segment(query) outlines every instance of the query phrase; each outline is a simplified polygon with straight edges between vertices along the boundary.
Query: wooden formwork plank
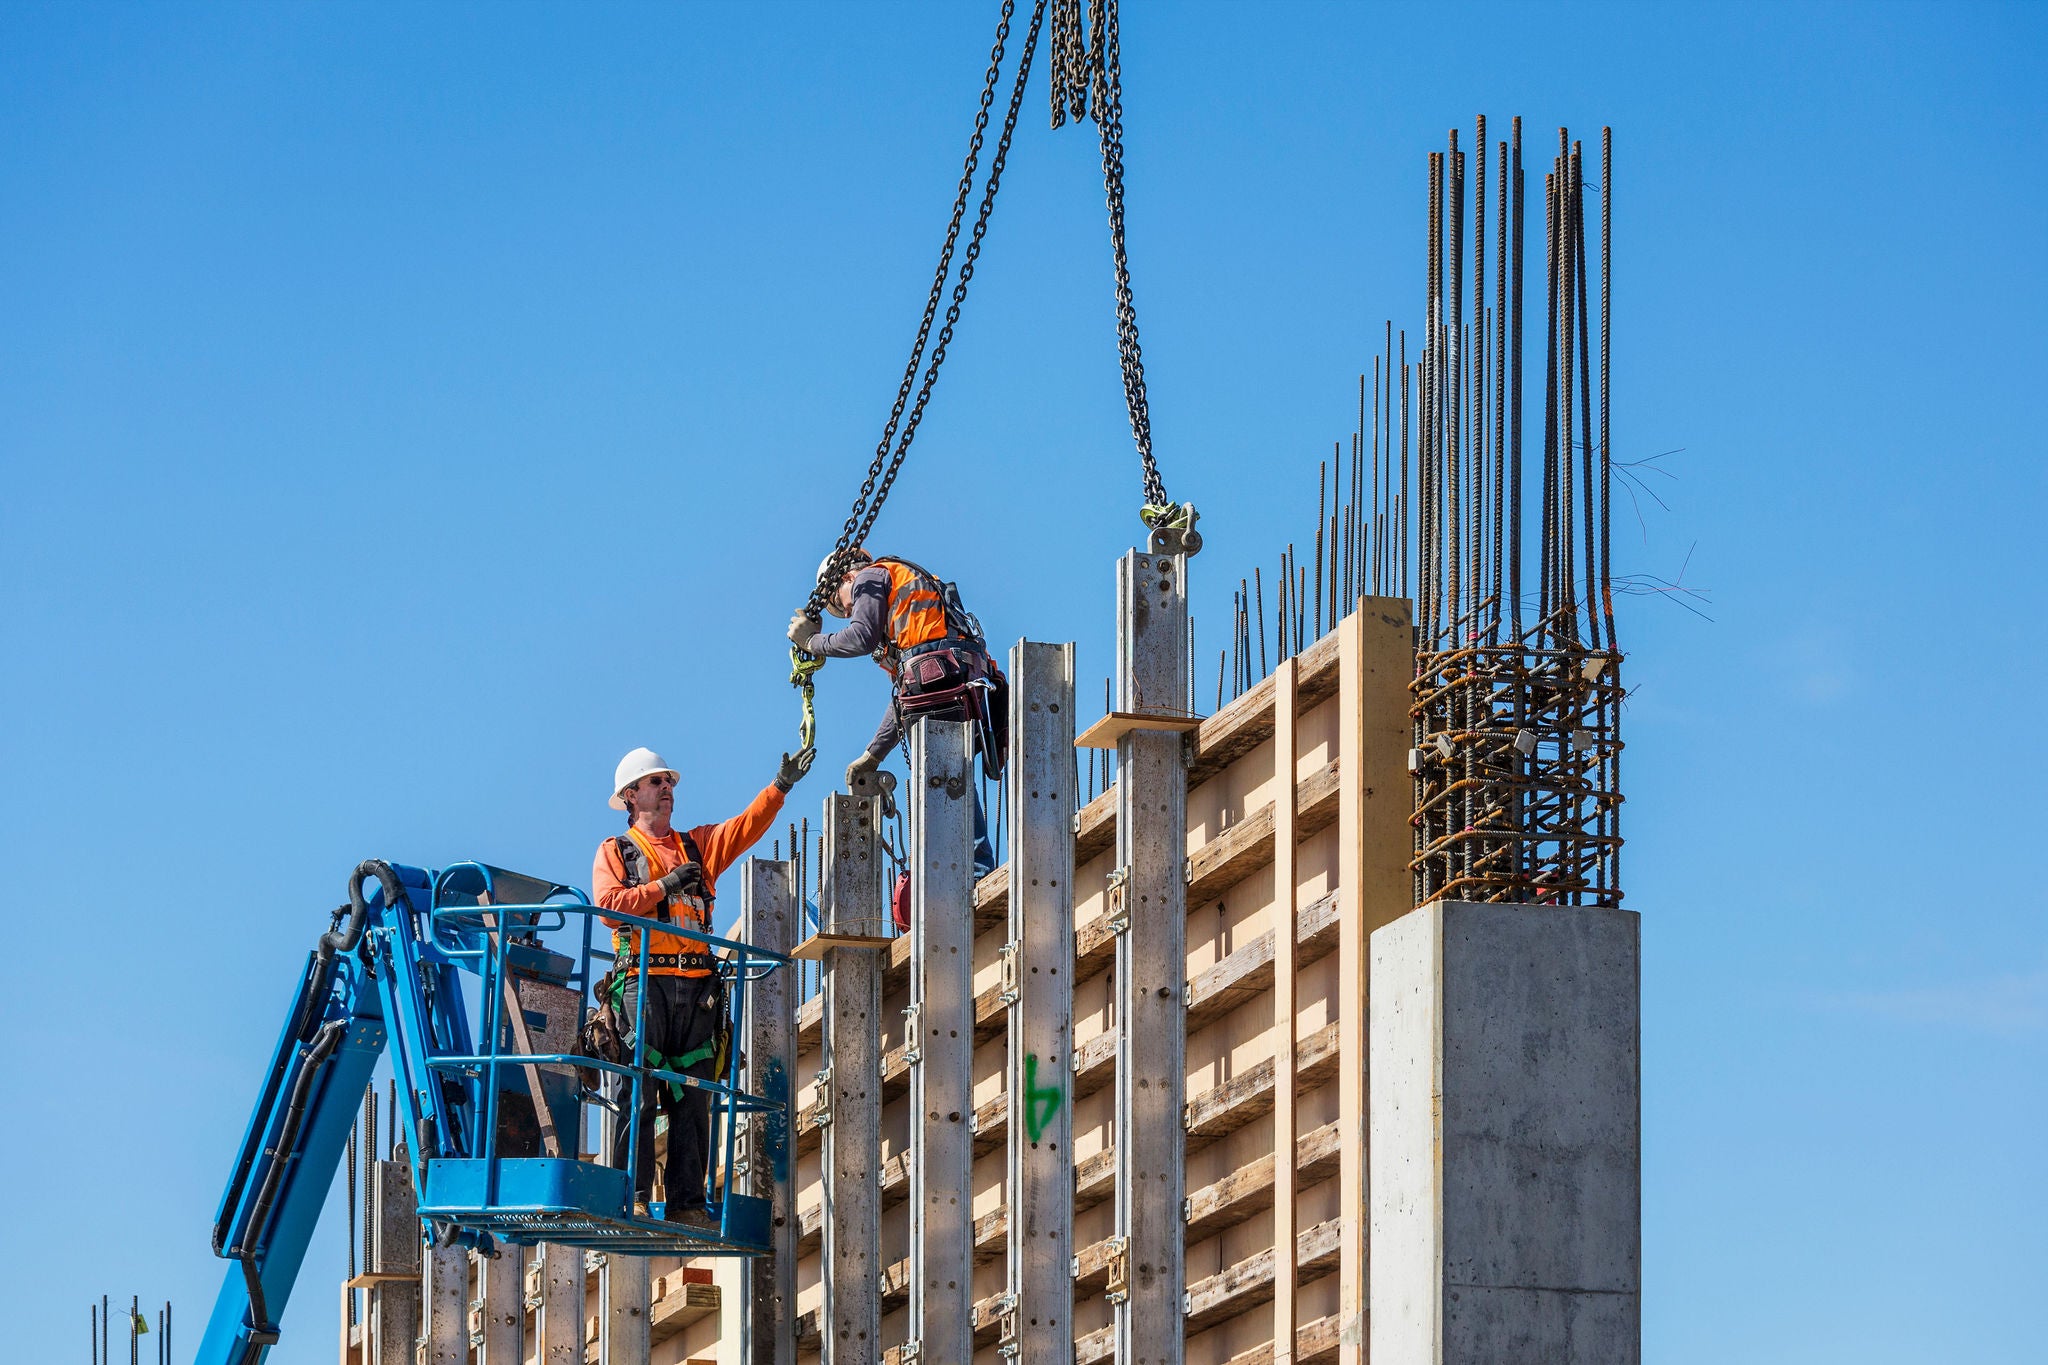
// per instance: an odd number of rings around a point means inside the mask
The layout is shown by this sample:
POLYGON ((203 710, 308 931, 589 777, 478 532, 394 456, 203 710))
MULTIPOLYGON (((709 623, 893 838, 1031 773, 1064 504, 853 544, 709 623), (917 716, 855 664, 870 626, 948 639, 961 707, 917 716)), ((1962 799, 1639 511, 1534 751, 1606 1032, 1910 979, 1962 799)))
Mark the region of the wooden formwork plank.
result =
MULTIPOLYGON (((669 1340, 696 1323, 718 1313, 721 1307, 721 1293, 717 1285, 698 1282, 685 1282, 678 1285, 655 1302, 650 1312, 649 1323, 650 1342, 657 1344, 669 1340)), ((793 1354, 795 1342, 791 1333, 791 1349, 793 1354)))
MULTIPOLYGON (((1189 982, 1190 1031, 1208 1024, 1270 987, 1274 949, 1270 930, 1189 982)), ((1218 1090, 1196 1098, 1189 1104, 1190 1124, 1189 1152, 1233 1130, 1227 1120, 1240 1104, 1264 1102, 1255 1117, 1270 1111, 1273 1069, 1270 1059, 1256 1065, 1218 1090), (1206 1116, 1223 1114, 1223 1126, 1206 1116), (1211 1099, 1219 1093, 1228 1097, 1219 1103, 1211 1099)), ((1297 967, 1319 962, 1335 949, 1338 930, 1339 893, 1330 892, 1297 913, 1297 967)), ((1098 1034, 1077 1052, 1073 1094, 1078 1098, 1097 1092, 1107 1084, 1114 1061, 1113 1035, 1098 1034)), ((1007 1140, 1008 1120, 1006 1096, 999 1096, 976 1108, 976 1152, 982 1154, 1007 1140)), ((1332 1047, 1314 1040, 1335 1038, 1333 1025, 1303 1042, 1296 1064, 1305 1068, 1314 1062, 1316 1080, 1306 1069, 1297 1076, 1302 1089, 1313 1089, 1331 1074, 1332 1047)), ((1097 1153, 1077 1165, 1077 1213, 1101 1201, 1091 1195, 1098 1184, 1106 1190, 1111 1179, 1108 1154, 1097 1153)), ((901 1201, 908 1162, 900 1155, 883 1164, 879 1178, 884 1208, 901 1201)), ((818 1250, 822 1207, 813 1203, 801 1213, 798 1255, 818 1250)))
MULTIPOLYGON (((1275 1256, 1269 1247, 1222 1271, 1189 1285, 1185 1301, 1184 1332, 1190 1336, 1270 1301, 1275 1256)), ((1338 1267, 1339 1220, 1331 1219, 1303 1230, 1296 1240, 1295 1263, 1302 1283, 1325 1277, 1338 1267)), ((1086 1365, 1110 1358, 1115 1346, 1111 1329, 1101 1329, 1076 1341, 1075 1365, 1086 1365)))
MULTIPOLYGON (((1191 905, 1214 898, 1271 860, 1271 811, 1263 807, 1204 846, 1218 850, 1200 862, 1187 894, 1191 905)), ((1334 760, 1301 781, 1297 794, 1297 838, 1304 841, 1337 821, 1340 762, 1334 760)), ((1073 860, 1077 869, 1105 850, 1114 839, 1113 788, 1080 813, 1073 860), (1088 813, 1099 808, 1110 813, 1091 826, 1088 813), (1092 848, 1083 838, 1093 837, 1092 848)), ((1107 969, 1113 958, 1114 938, 1100 915, 1076 928, 1076 983, 1083 982, 1107 969)), ((1008 868, 999 867, 976 884, 975 923, 978 934, 1002 922, 1007 908, 1008 868)), ((908 937, 894 939, 882 957, 882 990, 885 996, 907 989, 910 954, 908 937)), ((821 1038, 823 1007, 821 994, 798 1006, 797 1043, 799 1054, 816 1049, 821 1038)), ((995 1027, 986 1037, 1001 1031, 1000 1016, 990 1015, 995 1027)))
MULTIPOLYGON (((1189 1196, 1185 1234, 1190 1244, 1205 1240, 1272 1207, 1274 1158, 1268 1155, 1189 1196)), ((1333 1122, 1306 1133, 1297 1143, 1297 1159, 1305 1184, 1319 1183, 1336 1173, 1337 1129, 1333 1122)), ((1069 1279, 1067 1266, 1061 1266, 1063 1287, 1072 1297, 1102 1292, 1111 1243, 1101 1239, 1074 1256, 1069 1279)), ((977 1264, 999 1256, 1007 1234, 1005 1211, 997 1208, 976 1221, 977 1264)), ((907 1258, 891 1264, 882 1279, 882 1303, 885 1310, 901 1307, 908 1297, 910 1264, 907 1258)), ((816 1341, 817 1314, 806 1313, 796 1326, 799 1341, 816 1341)))
MULTIPOLYGON (((1195 874, 1187 891, 1190 902, 1215 898, 1269 861, 1272 842, 1271 809, 1265 806, 1259 816, 1241 823, 1212 844, 1227 850, 1220 858, 1199 864, 1189 860, 1195 874)), ((1301 785, 1303 807, 1297 826, 1297 837, 1304 840, 1326 827, 1337 817, 1337 766, 1332 762, 1301 785)), ((1113 960, 1116 937, 1105 916, 1097 916, 1075 930, 1074 980, 1078 984, 1103 973, 1113 960)), ((992 985, 975 997, 976 1042, 988 1041, 999 1035, 1006 1025, 1008 1008, 1000 985, 992 985)), ((882 1061, 882 1094, 885 1104, 908 1091, 907 1043, 889 1052, 882 1061)), ((798 1126, 797 1152, 805 1156, 819 1147, 818 1128, 808 1112, 798 1126)), ((1092 1048, 1109 1048, 1113 1057, 1113 1034, 1104 1032, 1080 1047, 1078 1071, 1085 1072, 1094 1065, 1092 1048)), ((1077 1089, 1077 1098, 1100 1088, 1077 1089)), ((1189 1020, 1191 1031, 1206 1021, 1189 1020)), ((1261 991, 1271 975, 1261 978, 1261 991)), ((1191 1006, 1202 1001, 1191 995, 1191 1006)), ((1326 897, 1310 909, 1325 905, 1326 897)))

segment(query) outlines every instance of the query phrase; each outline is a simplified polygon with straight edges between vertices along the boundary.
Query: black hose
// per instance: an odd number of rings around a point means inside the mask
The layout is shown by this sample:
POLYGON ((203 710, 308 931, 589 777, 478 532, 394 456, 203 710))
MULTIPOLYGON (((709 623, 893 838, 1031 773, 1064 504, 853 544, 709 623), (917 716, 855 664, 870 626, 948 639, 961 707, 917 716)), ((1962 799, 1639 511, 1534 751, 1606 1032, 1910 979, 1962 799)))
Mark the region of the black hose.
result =
POLYGON ((251 1328, 257 1335, 268 1335, 274 1342, 274 1325, 270 1321, 256 1261, 257 1249, 280 1184, 290 1161, 304 1118, 308 1096, 318 1072, 339 1045, 347 1030, 346 1021, 336 1020, 323 1025, 309 1045, 299 1075, 295 1081, 279 1129, 272 1162, 253 1201, 246 1223, 243 1243, 231 1249, 231 1254, 242 1263, 250 1305, 251 1328))
MULTIPOLYGON (((381 883, 387 908, 407 904, 403 885, 389 864, 375 859, 362 861, 349 878, 349 903, 334 912, 335 926, 320 937, 309 963, 308 972, 287 1037, 300 1042, 308 1042, 331 983, 336 955, 354 950, 367 927, 369 908, 362 895, 363 884, 373 875, 381 883)), ((211 1239, 215 1255, 229 1256, 226 1243, 245 1185, 263 1143, 265 1126, 290 1062, 290 1047, 282 1048, 262 1089, 254 1111, 258 1118, 251 1127, 233 1171, 211 1239)))

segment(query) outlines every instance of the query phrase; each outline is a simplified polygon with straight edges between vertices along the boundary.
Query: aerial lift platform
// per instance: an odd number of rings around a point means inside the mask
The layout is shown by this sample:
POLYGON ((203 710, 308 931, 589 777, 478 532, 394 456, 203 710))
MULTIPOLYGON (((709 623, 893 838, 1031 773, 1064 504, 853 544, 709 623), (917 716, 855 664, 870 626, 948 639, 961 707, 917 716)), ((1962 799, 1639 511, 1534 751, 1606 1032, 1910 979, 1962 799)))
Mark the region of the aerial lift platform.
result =
MULTIPOLYGON (((638 1019, 629 1064, 534 1048, 536 1028, 544 1039, 573 1038, 592 984, 592 964, 615 960, 593 944, 595 917, 701 940, 721 953, 730 1010, 744 1019, 748 986, 790 959, 735 940, 684 932, 675 923, 599 911, 579 889, 471 862, 432 871, 370 859, 351 874, 348 899, 307 960, 223 1194, 212 1235, 215 1253, 230 1261, 196 1359, 199 1365, 257 1365, 268 1352, 344 1150, 356 1105, 381 1055, 390 1048, 400 1124, 421 1218, 437 1245, 557 1244, 631 1255, 760 1255, 768 1249, 770 1201, 723 1187, 693 1193, 709 1202, 716 1226, 670 1223, 660 1202, 636 1215, 629 1171, 584 1160, 578 1150, 583 1102, 595 1102, 628 1126, 627 1151, 637 1151, 641 1088, 654 1083, 694 1088, 708 1094, 728 1172, 742 1119, 762 1114, 768 1151, 786 1142, 788 1095, 749 1095, 736 1084, 734 1063, 710 1080, 645 1065, 638 1019), (568 1021, 536 1019, 518 989, 532 984, 571 1007, 568 1021), (555 951, 541 936, 581 930, 575 957, 555 951), (604 1074, 603 1094, 581 1087, 577 1069, 604 1074)), ((636 936, 644 958, 649 933, 636 936)))

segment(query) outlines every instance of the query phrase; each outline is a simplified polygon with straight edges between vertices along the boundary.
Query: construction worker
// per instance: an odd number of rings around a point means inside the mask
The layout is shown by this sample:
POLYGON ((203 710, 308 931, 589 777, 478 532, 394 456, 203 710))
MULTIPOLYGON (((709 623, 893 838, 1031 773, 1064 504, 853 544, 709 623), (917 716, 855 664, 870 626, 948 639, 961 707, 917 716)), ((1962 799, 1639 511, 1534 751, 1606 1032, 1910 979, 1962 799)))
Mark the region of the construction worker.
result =
MULTIPOLYGON (((617 764, 610 806, 628 813, 628 829, 600 844, 593 866, 593 896, 598 907, 710 933, 715 885, 720 875, 769 829, 792 786, 809 770, 815 750, 783 755, 776 776, 739 815, 720 823, 679 830, 671 823, 678 772, 651 749, 635 748, 617 764)), ((703 941, 654 930, 645 946, 644 1064, 714 1080, 730 1033, 725 994, 714 957, 703 941)), ((635 1213, 645 1217, 652 1187, 653 1143, 656 1108, 668 1115, 668 1147, 663 1169, 668 1219, 704 1227, 714 1224, 705 1204, 709 1145, 710 1096, 699 1090, 648 1079, 641 1086, 637 1151, 633 1161, 635 1213)), ((609 985, 630 1059, 635 1022, 642 1017, 640 928, 605 917, 612 929, 616 966, 609 985)), ((629 1126, 623 1114, 615 1121, 610 1164, 623 1169, 629 1126)))
MULTIPOLYGON (((880 766, 908 723, 924 717, 974 722, 975 744, 987 776, 1000 774, 1006 753, 1007 683, 985 645, 979 622, 963 607, 955 587, 906 559, 871 556, 857 547, 836 565, 831 555, 819 567, 820 582, 837 575, 826 609, 849 622, 842 630, 822 634, 822 620, 801 610, 792 616, 788 637, 795 646, 823 659, 871 654, 892 680, 891 701, 866 749, 845 770, 848 786, 880 766)), ((975 874, 983 877, 995 868, 979 787, 974 788, 975 874)))

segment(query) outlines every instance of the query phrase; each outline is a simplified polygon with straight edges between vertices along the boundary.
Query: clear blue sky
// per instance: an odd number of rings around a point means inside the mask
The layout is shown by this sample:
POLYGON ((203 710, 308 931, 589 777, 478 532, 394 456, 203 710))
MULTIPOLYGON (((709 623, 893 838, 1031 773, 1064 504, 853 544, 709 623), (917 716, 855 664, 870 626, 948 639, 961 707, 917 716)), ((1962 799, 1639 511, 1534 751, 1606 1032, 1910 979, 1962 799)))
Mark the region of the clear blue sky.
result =
MULTIPOLYGON (((994 22, 984 4, 905 7, 30 6, 0 10, 0 772, 9 934, 4 971, 7 1211, 0 1306, 15 1360, 71 1360, 99 1293, 179 1301, 190 1351, 219 1278, 206 1226, 295 969, 357 859, 484 860, 583 881, 617 755, 647 742, 685 768, 684 815, 723 817, 766 779, 794 724, 779 636, 872 451, 921 301, 994 22)), ((1316 461, 1339 435, 1382 318, 1413 326, 1421 297, 1425 154, 1476 113, 1616 136, 1616 454, 1670 451, 1669 507, 1617 526, 1617 567, 1710 588, 1710 624, 1661 599, 1630 599, 1626 888, 1644 917, 1645 1335, 1654 1363, 2039 1361, 2038 1296, 2048 1261, 2048 929, 2041 916, 2043 595, 2044 19, 2035 7, 1178 7, 1133 3, 1124 21, 1132 251, 1161 458, 1171 488, 1205 509, 1195 608, 1204 653, 1220 642, 1231 582, 1311 527, 1316 461)), ((1105 236, 1089 137, 1048 131, 1034 90, 966 321, 879 540, 955 574, 996 637, 1078 638, 1084 679, 1108 669, 1111 561, 1132 535, 1136 484, 1115 366, 1105 236)), ((330 1361, 342 1227, 330 1219, 293 1306, 278 1365, 330 1361)), ((883 698, 871 669, 826 674, 821 772, 853 756, 883 698)))

